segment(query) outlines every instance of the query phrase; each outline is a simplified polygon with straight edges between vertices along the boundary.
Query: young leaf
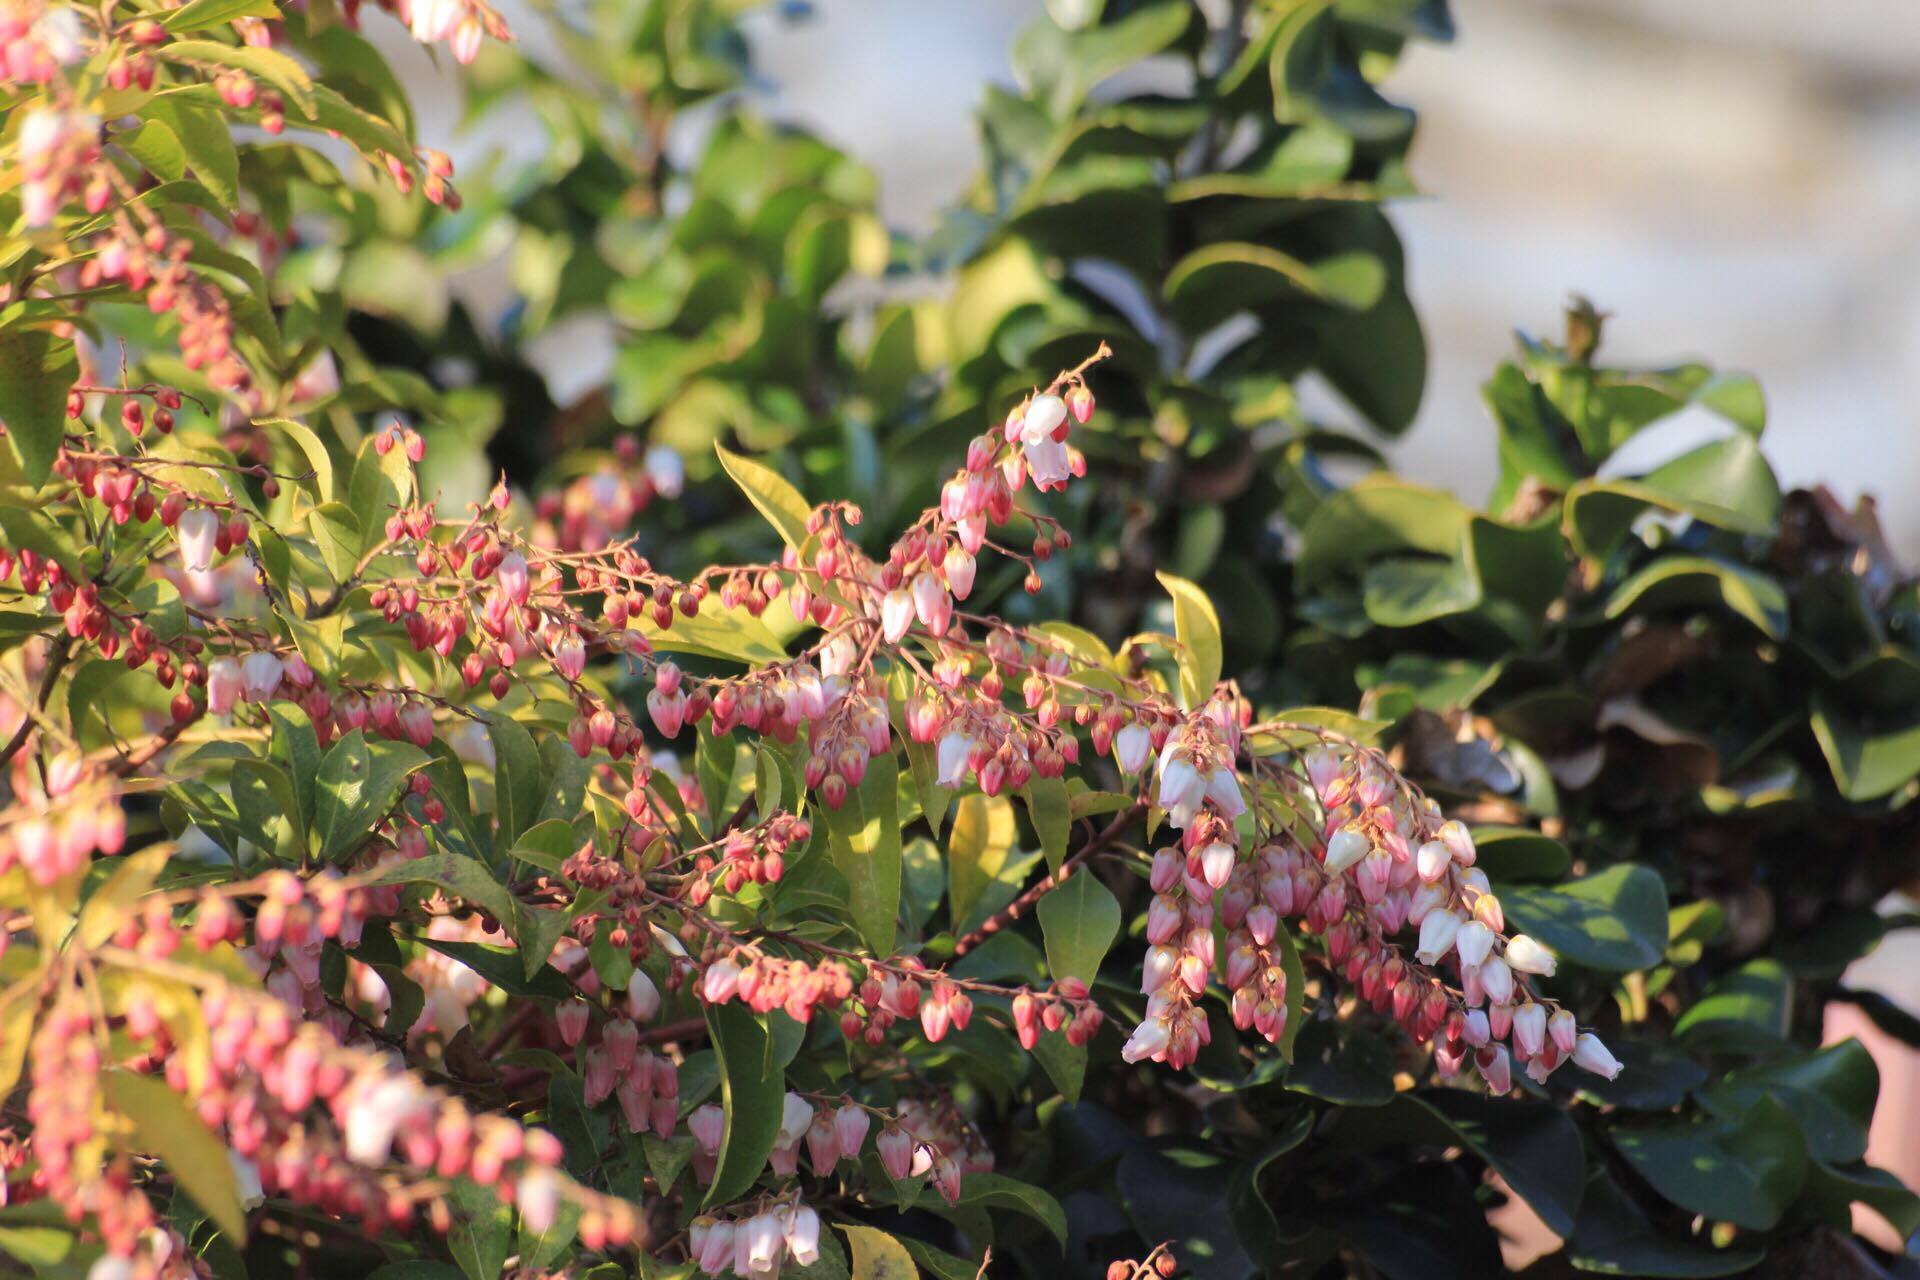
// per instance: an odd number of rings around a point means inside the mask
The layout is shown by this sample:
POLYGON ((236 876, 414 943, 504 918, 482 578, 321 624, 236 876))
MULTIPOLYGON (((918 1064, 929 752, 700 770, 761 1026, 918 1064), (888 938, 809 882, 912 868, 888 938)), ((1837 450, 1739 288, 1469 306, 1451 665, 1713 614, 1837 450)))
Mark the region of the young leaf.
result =
POLYGON ((1181 646, 1179 666, 1182 701, 1188 710, 1195 710, 1210 696, 1221 675, 1222 646, 1219 620, 1212 603, 1199 587, 1184 579, 1160 571, 1155 575, 1174 601, 1176 636, 1181 646))
POLYGON ((765 516, 789 547, 797 552, 808 538, 807 520, 811 510, 803 496, 785 479, 764 464, 735 454, 716 442, 715 450, 723 468, 758 510, 765 516))

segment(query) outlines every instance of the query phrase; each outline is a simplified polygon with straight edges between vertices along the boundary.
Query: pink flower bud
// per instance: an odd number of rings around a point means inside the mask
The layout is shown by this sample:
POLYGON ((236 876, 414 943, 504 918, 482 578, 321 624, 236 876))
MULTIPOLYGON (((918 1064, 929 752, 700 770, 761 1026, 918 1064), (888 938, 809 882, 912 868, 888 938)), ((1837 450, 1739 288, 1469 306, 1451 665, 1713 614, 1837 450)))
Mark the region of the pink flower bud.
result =
POLYGON ((911 1136, 901 1129, 890 1126, 884 1129, 877 1140, 877 1148, 884 1167, 890 1176, 897 1180, 909 1177, 916 1145, 911 1136))
POLYGON ((687 1118, 688 1129, 701 1149, 709 1154, 718 1152, 725 1130, 725 1115, 720 1107, 710 1103, 696 1108, 687 1118))
POLYGON ((514 604, 524 604, 530 596, 531 582, 527 561, 521 553, 514 551, 503 556, 494 572, 495 579, 508 599, 514 604))
POLYGON ((837 1147, 844 1156, 857 1157, 864 1144, 871 1122, 870 1114, 859 1106, 850 1103, 840 1107, 835 1113, 833 1119, 837 1147))
POLYGON ((562 1005, 555 1011, 555 1020, 563 1042, 569 1047, 575 1047, 583 1036, 588 1025, 590 1012, 589 1006, 585 1002, 576 1000, 562 1005))

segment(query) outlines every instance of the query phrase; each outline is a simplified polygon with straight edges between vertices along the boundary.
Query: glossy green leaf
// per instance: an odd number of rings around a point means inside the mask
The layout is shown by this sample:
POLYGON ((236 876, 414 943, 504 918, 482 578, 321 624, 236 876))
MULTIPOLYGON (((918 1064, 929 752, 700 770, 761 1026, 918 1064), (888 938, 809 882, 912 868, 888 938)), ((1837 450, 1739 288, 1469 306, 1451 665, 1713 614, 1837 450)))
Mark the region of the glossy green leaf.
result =
POLYGON ((1699 999, 1682 1013, 1674 1028, 1676 1035, 1731 1046, 1771 1046, 1784 1039, 1790 1022, 1792 999, 1788 976, 1777 962, 1762 957, 1712 982, 1699 999))
POLYGON ((1037 912, 1045 941, 1049 968, 1055 978, 1078 977, 1091 986, 1099 975, 1100 966, 1119 931, 1122 911, 1112 892, 1089 870, 1083 867, 1040 899, 1037 912))
POLYGON ((1498 892, 1510 929, 1531 935, 1571 963, 1598 970, 1625 971, 1645 969, 1659 962, 1666 950, 1668 909, 1665 887, 1659 875, 1648 867, 1624 863, 1553 888, 1507 887, 1498 892))
POLYGON ((315 782, 313 827, 322 861, 333 861, 359 848, 376 822, 382 820, 399 802, 412 774, 428 764, 427 754, 410 744, 384 739, 369 743, 358 729, 336 741, 323 758, 315 782))
POLYGON ((1772 1096, 1795 1118, 1812 1159, 1838 1163, 1857 1161, 1866 1154, 1868 1133, 1879 1089, 1879 1074, 1871 1054, 1856 1040, 1850 1039, 1822 1050, 1736 1069, 1697 1095, 1713 1114, 1731 1118, 1743 1114, 1763 1096, 1772 1096))
POLYGON ((1491 1098, 1455 1090, 1428 1090, 1402 1097, 1439 1117, 1458 1138, 1496 1169, 1554 1233, 1563 1237, 1571 1234, 1584 1188, 1584 1161, 1579 1130, 1561 1107, 1545 1102, 1491 1098))
POLYGON ((1603 1275, 1687 1278, 1729 1276, 1747 1271, 1764 1257, 1764 1249, 1737 1244, 1718 1248, 1704 1239, 1675 1238, 1658 1233, 1635 1203, 1603 1172, 1597 1172, 1588 1183, 1566 1254, 1578 1270, 1603 1275))
POLYGON ((1717 603, 1742 616, 1770 638, 1778 640, 1785 637, 1789 621, 1787 596, 1775 578, 1731 562, 1702 556, 1670 555, 1656 559, 1618 585, 1605 604, 1605 616, 1614 620, 1633 612, 1717 603))
POLYGON ((973 1172, 964 1175, 958 1203, 1010 1210, 1024 1215, 1043 1225, 1064 1250, 1067 1240, 1067 1217, 1058 1200, 1044 1189, 995 1172, 973 1172))
POLYGON ((163 24, 169 31, 177 33, 201 30, 221 26, 242 18, 257 18, 270 19, 279 17, 277 6, 270 0, 190 0, 187 4, 163 16, 163 24))
POLYGON ((1762 1097, 1742 1115, 1703 1121, 1677 1120, 1641 1127, 1615 1126, 1610 1135, 1614 1146, 1635 1170, 1668 1199, 1690 1211, 1755 1230, 1768 1230, 1781 1220, 1804 1183, 1809 1163, 1799 1131, 1790 1114, 1771 1098, 1762 1097))
POLYGON ((1010 802, 1003 797, 988 797, 976 792, 965 795, 955 801, 946 839, 946 859, 950 913, 959 928, 967 928, 990 884, 1002 878, 1014 857, 1013 845, 1018 831, 1010 802))
POLYGON ((776 1138, 782 1116, 785 1088, 781 1071, 769 1068, 767 1030, 744 1004, 703 1005, 720 1071, 721 1103, 726 1119, 715 1174, 703 1204, 723 1204, 739 1197, 752 1186, 766 1164, 776 1138))
POLYGON ((1850 717, 1819 692, 1814 694, 1810 725, 1842 797, 1858 803, 1878 799, 1907 788, 1920 773, 1920 723, 1891 723, 1883 729, 1868 728, 1850 717))

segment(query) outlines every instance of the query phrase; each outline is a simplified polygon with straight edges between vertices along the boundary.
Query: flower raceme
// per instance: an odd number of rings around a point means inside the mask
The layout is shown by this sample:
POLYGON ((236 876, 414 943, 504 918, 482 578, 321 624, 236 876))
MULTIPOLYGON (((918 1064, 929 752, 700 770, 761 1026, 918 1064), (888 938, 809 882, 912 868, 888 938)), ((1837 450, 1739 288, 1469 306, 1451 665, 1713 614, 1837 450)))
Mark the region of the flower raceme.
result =
MULTIPOLYGON (((855 538, 859 509, 836 501, 809 509, 779 561, 669 577, 612 523, 568 522, 569 497, 522 526, 504 484, 456 517, 416 495, 423 440, 402 425, 378 432, 369 451, 408 481, 349 578, 308 594, 306 628, 339 609, 409 654, 404 682, 308 648, 263 571, 254 607, 169 619, 135 595, 23 546, 2 566, 20 601, 63 622, 28 653, 37 673, 89 651, 150 674, 172 699, 142 743, 83 756, 21 713, 0 866, 73 901, 91 860, 123 854, 132 775, 233 765, 211 739, 278 745, 256 767, 292 758, 295 729, 329 760, 413 759, 342 848, 231 839, 233 878, 147 892, 108 928, 80 928, 63 954, 29 928, 0 930, 54 956, 34 1027, 35 1191, 92 1220, 111 1257, 168 1273, 140 1175, 91 1147, 54 1081, 114 1069, 163 1080, 247 1167, 264 1195, 386 1228, 446 1224, 429 1178, 492 1186, 535 1229, 573 1205, 588 1249, 617 1250, 646 1231, 646 1213, 570 1178, 553 1139, 427 1084, 414 1067, 480 1033, 570 1064, 584 1105, 625 1136, 690 1134, 692 1183, 714 1186, 731 1121, 724 1106, 682 1098, 689 1049, 733 1012, 837 1029, 854 1069, 840 1095, 786 1093, 773 1139, 739 1196, 654 1241, 711 1274, 765 1277, 818 1256, 820 1188, 858 1177, 866 1143, 892 1180, 924 1178, 952 1204, 995 1154, 965 1109, 921 1080, 903 1055, 993 1021, 1031 1052, 1052 1035, 1074 1048, 1096 1047, 1109 989, 1063 973, 1049 983, 991 981, 919 954, 848 945, 846 928, 772 928, 789 868, 837 830, 842 808, 918 768, 922 785, 998 798, 1080 770, 1120 788, 1113 824, 952 949, 956 956, 1101 860, 1143 859, 1145 954, 1120 1057, 1184 1070, 1218 1034, 1282 1047, 1310 1012, 1301 952, 1430 1051, 1442 1078, 1475 1068, 1488 1090, 1506 1091, 1516 1068, 1543 1082, 1564 1062, 1609 1077, 1621 1068, 1599 1038, 1537 986, 1556 966, 1551 950, 1508 928, 1470 837, 1369 746, 1255 714, 1231 683, 1184 703, 1150 661, 1096 668, 1062 636, 968 610, 981 558, 998 554, 1036 572, 1070 537, 1031 501, 1085 469, 1071 432, 1092 419, 1087 366, 1063 373, 973 442, 934 506, 872 553, 855 538), (536 704, 595 821, 538 823, 562 848, 508 845, 530 827, 493 816, 519 869, 499 883, 462 832, 478 821, 458 761, 493 775, 496 806, 512 797, 502 704, 536 704), (792 652, 730 674, 669 659, 693 621, 765 617, 792 617, 792 652), (677 743, 706 763, 731 733, 755 740, 765 758, 743 803, 673 758, 677 743), (95 1044, 106 1030, 84 993, 105 972, 134 1055, 109 1065, 95 1044), (505 1017, 503 982, 537 979, 545 995, 505 1017), (1160 847, 1135 855, 1118 842, 1147 813, 1160 847)), ((150 522, 158 557, 137 572, 180 583, 261 554, 246 484, 204 485, 88 435, 61 450, 53 509, 109 527, 150 522)), ((680 491, 678 466, 633 448, 653 499, 680 491)), ((168 800, 222 833, 208 799, 188 787, 168 800)), ((261 489, 284 478, 262 467, 236 478, 261 489)), ((160 407, 173 392, 148 386, 125 394, 160 407)))

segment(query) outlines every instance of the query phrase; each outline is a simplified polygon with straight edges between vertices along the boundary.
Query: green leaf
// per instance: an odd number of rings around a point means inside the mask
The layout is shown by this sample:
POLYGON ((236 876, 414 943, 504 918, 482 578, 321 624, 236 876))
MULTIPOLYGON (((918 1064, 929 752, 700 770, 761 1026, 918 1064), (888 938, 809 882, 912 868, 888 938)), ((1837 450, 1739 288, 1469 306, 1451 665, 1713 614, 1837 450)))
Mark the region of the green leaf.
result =
POLYGON ((1304 1020, 1306 978, 1296 942, 1291 930, 1283 924, 1275 933, 1273 948, 1279 952, 1287 984, 1284 1003, 1285 1025, 1275 1047, 1282 1059, 1290 1064, 1294 1059, 1294 1046, 1304 1020))
POLYGON ((1605 617, 1617 620, 1638 606, 1660 610, 1678 605, 1720 604, 1745 618, 1772 640, 1784 639, 1789 621, 1787 594, 1773 577, 1741 565, 1704 556, 1664 555, 1642 568, 1617 586, 1605 604, 1605 617))
POLYGON ((1444 561, 1424 558, 1392 558, 1370 564, 1363 577, 1363 604, 1367 617, 1383 627, 1409 628, 1470 611, 1483 601, 1479 576, 1471 562, 1462 557, 1444 561))
POLYGON ((1052 1195, 1036 1186, 994 1172, 974 1172, 964 1175, 958 1202, 963 1205, 977 1204, 989 1208, 1009 1209, 1024 1214, 1046 1227, 1064 1250, 1067 1240, 1067 1220, 1061 1205, 1052 1195))
POLYGON ((1815 691, 1809 722, 1842 797, 1855 802, 1875 800, 1906 788, 1920 773, 1920 723, 1897 725, 1878 733, 1843 715, 1831 699, 1815 691))
POLYGON ((1555 1234, 1566 1237, 1572 1232, 1583 1189, 1585 1163, 1579 1130, 1563 1108, 1551 1103, 1528 1100, 1496 1099, 1454 1090, 1435 1089, 1401 1096, 1437 1115, 1458 1138, 1494 1167, 1555 1234))
POLYGON ((1011 804, 1005 797, 990 797, 971 792, 955 801, 947 834, 946 857, 950 914, 957 929, 969 928, 976 910, 989 886, 1003 877, 1013 858, 1013 845, 1017 832, 1011 804))
POLYGON ((726 1119, 713 1180, 702 1203, 708 1206, 727 1203, 750 1189, 764 1168, 777 1136, 784 1106, 784 1080, 779 1070, 768 1070, 768 1035, 761 1021, 742 1003, 703 1006, 720 1070, 721 1103, 726 1119))
POLYGON ((450 1193, 452 1226, 447 1235, 449 1250, 469 1280, 498 1280, 512 1245, 512 1211, 501 1202, 494 1189, 462 1179, 455 1183, 450 1193))
POLYGON ((240 203, 238 156, 230 129, 224 117, 218 110, 174 96, 156 98, 142 113, 167 125, 180 143, 195 178, 226 208, 238 208, 240 203))
POLYGON ((522 1265, 533 1270, 536 1274, 545 1272, 557 1262, 576 1238, 582 1211, 577 1201, 563 1199, 557 1207, 552 1220, 543 1231, 533 1233, 523 1219, 519 1224, 514 1249, 522 1265))
POLYGON ((787 546, 797 552, 808 540, 807 523, 811 509, 797 489, 772 469, 754 460, 734 454, 716 441, 715 451, 723 468, 735 483, 782 537, 787 546))
POLYGON ((307 522, 309 533, 324 565, 336 583, 345 583, 352 575, 358 564, 366 543, 365 533, 351 508, 339 501, 322 503, 309 513, 307 522))
POLYGON ((323 758, 317 735, 305 710, 295 703, 286 700, 267 703, 267 711, 272 723, 271 751, 286 763, 293 785, 302 831, 313 814, 319 774, 323 758))
POLYGON ((183 179, 187 166, 186 155, 178 138, 167 125, 157 120, 148 120, 138 130, 113 136, 113 141, 163 182, 175 182, 183 179))
POLYGON ((892 956, 898 921, 902 876, 902 855, 897 802, 897 764, 890 752, 873 757, 861 786, 848 793, 840 809, 823 808, 832 860, 851 888, 847 909, 857 930, 876 956, 892 956))
MULTIPOLYGON (((0 503, 0 534, 4 535, 6 545, 16 550, 23 548, 32 549, 80 578, 91 575, 85 566, 81 551, 72 538, 50 516, 35 510, 0 503)), ((0 379, 0 401, 4 401, 5 391, 4 379, 0 379)))
POLYGON ((1312 118, 1316 112, 1315 99, 1330 74, 1335 55, 1336 25, 1330 13, 1331 0, 1307 0, 1286 9, 1276 25, 1270 49, 1268 68, 1275 119, 1282 123, 1300 123, 1312 118))
POLYGON ((1597 1274, 1640 1277, 1706 1278, 1731 1275, 1747 1271, 1764 1257, 1764 1248, 1741 1246, 1717 1248, 1701 1240, 1678 1239, 1660 1235, 1634 1203, 1604 1171, 1597 1171, 1588 1182, 1572 1237, 1567 1242, 1568 1258, 1578 1270, 1597 1274))
POLYGON ((184 1099, 160 1080, 116 1069, 105 1076, 106 1096, 116 1112, 133 1126, 133 1149, 157 1156, 176 1182, 231 1240, 243 1243, 246 1237, 246 1215, 239 1198, 234 1172, 225 1145, 210 1131, 184 1099))
MULTIPOLYGON (((73 343, 40 330, 0 329, 0 416, 28 483, 36 488, 47 481, 66 433, 66 396, 77 377, 77 361, 73 343)), ((30 519, 24 511, 16 513, 30 519)))
POLYGON ((1851 1230, 1849 1206, 1856 1203, 1865 1204, 1886 1221, 1902 1239, 1910 1240, 1920 1228, 1920 1198, 1890 1171, 1858 1163, 1844 1166, 1815 1162, 1810 1166, 1807 1195, 1826 1209, 1827 1220, 1837 1231, 1851 1230))
POLYGON ((109 940, 133 913, 136 905, 151 888, 167 862, 169 851, 165 845, 157 845, 112 862, 113 869, 106 879, 87 899, 77 926, 77 935, 82 945, 90 948, 97 947, 109 940))
POLYGON ((1427 371, 1427 347, 1419 317, 1403 289, 1396 284, 1369 310, 1336 312, 1322 329, 1318 368, 1340 393, 1380 430, 1396 436, 1412 424, 1421 403, 1427 371))
POLYGON ((176 33, 202 30, 227 24, 241 18, 275 19, 280 16, 275 0, 192 0, 162 17, 162 24, 170 31, 176 33))
POLYGON ((918 1280, 918 1272, 912 1257, 897 1238, 875 1228, 848 1223, 834 1223, 835 1227, 846 1236, 851 1253, 851 1276, 856 1280, 918 1280))
POLYGON ((1871 1054, 1855 1039, 1822 1049, 1729 1072, 1720 1082, 1698 1092, 1699 1100, 1712 1114, 1728 1117, 1739 1116, 1764 1096, 1771 1095, 1795 1118, 1812 1159, 1838 1163, 1854 1162, 1865 1156, 1879 1085, 1879 1074, 1871 1054))
POLYGON ((1180 644, 1179 667, 1182 702, 1189 711, 1197 710, 1212 693, 1221 678, 1222 654, 1220 624, 1212 602, 1196 584, 1160 571, 1155 576, 1174 601, 1176 637, 1180 644))
POLYGON ((1376 305, 1387 283, 1385 265, 1374 255, 1354 251, 1310 264, 1266 245, 1217 241, 1187 253, 1169 272, 1162 288, 1170 306, 1188 328, 1204 330, 1237 313, 1287 298, 1302 298, 1361 311, 1376 305))
POLYGON ((404 449, 390 449, 383 455, 373 446, 377 436, 369 435, 360 448, 349 478, 347 502, 361 533, 361 544, 356 553, 356 559, 382 543, 385 537, 386 522, 396 509, 411 500, 414 483, 404 449))
POLYGON ((1236 1230, 1228 1197, 1233 1163, 1216 1153, 1183 1146, 1159 1151, 1141 1144, 1125 1151, 1117 1166, 1114 1180, 1124 1208, 1143 1240, 1174 1240, 1182 1263, 1199 1280, 1242 1280, 1256 1271, 1236 1230))
POLYGON ((1302 547, 1295 566, 1303 587, 1313 588, 1335 571, 1369 561, 1384 552, 1416 551, 1444 557, 1453 556, 1468 528, 1471 512, 1451 494, 1414 485, 1390 476, 1376 474, 1329 496, 1315 509, 1302 529, 1302 547))
POLYGON ((510 846, 533 824, 542 804, 542 759, 532 737, 524 727, 504 712, 497 712, 488 718, 488 733, 495 752, 495 814, 498 827, 496 838, 499 846, 510 846))
POLYGON ((320 843, 319 858, 328 863, 360 847, 376 822, 384 818, 399 802, 412 774, 430 763, 426 754, 412 744, 383 739, 369 744, 360 730, 354 730, 334 744, 322 761, 315 781, 314 830, 320 843))
POLYGON ((1780 499, 1777 480, 1750 436, 1736 435, 1684 456, 1638 480, 1580 480, 1567 490, 1564 518, 1569 539, 1582 555, 1598 557, 1608 554, 1626 537, 1636 519, 1650 508, 1693 517, 1709 525, 1735 533, 1758 534, 1770 532, 1777 518, 1780 499))
MULTIPOLYGON (((187 64, 206 63, 238 69, 271 85, 285 96, 302 115, 311 116, 315 106, 313 81, 304 67, 284 53, 247 44, 229 45, 207 40, 182 40, 169 43, 159 50, 159 56, 168 61, 187 64)), ((201 4, 216 5, 243 2, 239 0, 192 0, 189 5, 170 16, 174 18, 201 4)), ((258 0, 270 10, 268 16, 278 16, 271 0, 258 0)))
POLYGON ((1476 864, 1493 881, 1508 882, 1519 880, 1555 881, 1564 875, 1572 866, 1572 854, 1560 841, 1527 828, 1495 826, 1481 826, 1471 829, 1476 852, 1476 864))
POLYGON ((34 1269, 34 1275, 47 1274, 68 1256, 74 1243, 73 1233, 58 1228, 26 1225, 22 1226, 0 1226, 0 1252, 34 1269))
POLYGON ((1121 908, 1111 891, 1088 868, 1080 867, 1064 882, 1041 898, 1037 910, 1045 942, 1049 967, 1054 977, 1077 977, 1091 985, 1098 978, 1100 965, 1121 928, 1121 908))
POLYGON ((1050 870, 1057 872, 1066 856, 1073 818, 1071 799, 1065 778, 1043 778, 1034 776, 1023 791, 1030 819, 1041 842, 1050 870))
POLYGON ((279 431, 289 437, 300 450, 313 474, 310 481, 321 503, 331 503, 334 497, 334 473, 332 459, 325 445, 314 431, 303 423, 292 419, 275 417, 256 420, 254 425, 279 431))
POLYGON ((1511 929, 1532 935, 1571 963, 1593 969, 1624 972, 1648 968, 1662 960, 1667 942, 1668 907, 1664 883, 1656 872, 1639 864, 1621 863, 1587 877, 1551 888, 1503 887, 1498 895, 1511 929))
POLYGON ((1780 1221, 1803 1186, 1808 1166, 1805 1147, 1793 1118, 1776 1100, 1763 1096, 1742 1116, 1700 1121, 1677 1120, 1643 1128, 1613 1127, 1610 1136, 1615 1147, 1640 1174, 1669 1200, 1693 1212, 1755 1230, 1768 1230, 1780 1221))
POLYGON ((1785 970, 1774 960, 1761 957, 1715 980, 1695 1003, 1681 1014, 1674 1028, 1674 1035, 1709 1044, 1733 1047, 1771 1047, 1786 1037, 1791 1015, 1791 986, 1785 970))
POLYGON ((385 868, 371 883, 378 884, 428 883, 486 912, 504 927, 513 928, 517 922, 518 904, 485 863, 476 858, 442 850, 417 858, 397 862, 385 868))

